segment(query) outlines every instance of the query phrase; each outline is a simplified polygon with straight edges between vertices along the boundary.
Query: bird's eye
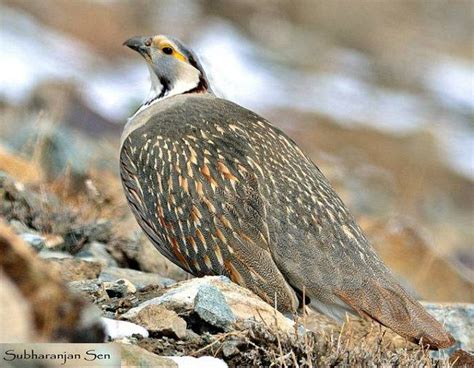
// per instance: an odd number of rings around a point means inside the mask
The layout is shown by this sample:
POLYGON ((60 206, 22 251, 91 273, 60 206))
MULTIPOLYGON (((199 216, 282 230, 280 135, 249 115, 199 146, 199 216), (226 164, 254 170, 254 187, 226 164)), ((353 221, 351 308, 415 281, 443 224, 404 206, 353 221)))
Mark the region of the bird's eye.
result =
POLYGON ((170 47, 163 47, 162 49, 163 53, 168 54, 166 55, 171 55, 173 53, 173 49, 170 47))

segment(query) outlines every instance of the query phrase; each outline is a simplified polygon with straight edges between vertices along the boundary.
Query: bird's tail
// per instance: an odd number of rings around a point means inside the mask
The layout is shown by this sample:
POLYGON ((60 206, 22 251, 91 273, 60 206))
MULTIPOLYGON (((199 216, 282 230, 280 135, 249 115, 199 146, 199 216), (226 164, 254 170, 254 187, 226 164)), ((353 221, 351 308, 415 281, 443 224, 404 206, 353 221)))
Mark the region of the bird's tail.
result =
POLYGON ((367 285, 363 288, 359 289, 351 289, 337 290, 336 295, 363 317, 369 317, 375 320, 411 341, 417 343, 421 343, 431 349, 439 349, 446 348, 454 344, 455 340, 434 317, 429 314, 421 304, 412 297, 396 283, 388 281, 389 287, 384 286, 377 280, 369 280, 367 285))

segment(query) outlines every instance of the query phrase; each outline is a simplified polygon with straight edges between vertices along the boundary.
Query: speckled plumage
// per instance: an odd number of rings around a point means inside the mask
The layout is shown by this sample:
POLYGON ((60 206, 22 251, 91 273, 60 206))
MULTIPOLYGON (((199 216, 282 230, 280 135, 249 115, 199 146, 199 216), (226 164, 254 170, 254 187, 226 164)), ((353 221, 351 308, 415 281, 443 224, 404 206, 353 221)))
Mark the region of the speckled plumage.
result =
POLYGON ((295 312, 306 303, 321 312, 339 319, 349 312, 371 317, 413 341, 421 339, 433 346, 449 346, 453 340, 435 319, 426 312, 421 305, 404 291, 379 259, 349 212, 321 172, 291 139, 260 116, 238 105, 210 94, 191 93, 173 96, 157 102, 138 112, 125 127, 120 155, 121 173, 127 199, 141 227, 158 250, 177 265, 194 275, 226 275, 233 281, 252 290, 264 300, 285 312, 295 312), (306 300, 303 304, 303 290, 306 300))

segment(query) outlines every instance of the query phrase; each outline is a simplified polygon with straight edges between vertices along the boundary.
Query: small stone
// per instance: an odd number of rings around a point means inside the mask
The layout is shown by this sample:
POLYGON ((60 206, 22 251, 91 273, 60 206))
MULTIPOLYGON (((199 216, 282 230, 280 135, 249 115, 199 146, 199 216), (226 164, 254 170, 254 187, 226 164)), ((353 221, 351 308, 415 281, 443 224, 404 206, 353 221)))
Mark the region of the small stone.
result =
POLYGON ((199 344, 201 341, 201 336, 197 333, 195 332, 191 329, 187 329, 186 334, 186 341, 190 344, 199 344))
POLYGON ((137 315, 131 320, 134 322, 145 328, 152 333, 158 333, 158 334, 181 339, 185 338, 187 333, 186 329, 187 327, 186 321, 180 317, 176 312, 169 310, 162 306, 156 305, 149 305, 139 311, 137 315))
POLYGON ((114 296, 119 298, 136 292, 136 287, 129 280, 125 279, 120 279, 113 282, 103 282, 103 286, 109 297, 113 298, 114 296))
POLYGON ((222 352, 224 356, 228 358, 238 354, 240 351, 238 347, 240 343, 238 340, 227 340, 229 341, 225 341, 222 345, 222 352))
POLYGON ((212 285, 204 284, 199 287, 199 289, 194 301, 194 311, 205 321, 214 326, 228 330, 231 325, 235 323, 236 319, 223 294, 218 288, 212 285))
POLYGON ((99 277, 100 280, 109 282, 111 281, 115 281, 119 279, 126 279, 133 283, 137 289, 137 290, 141 290, 150 285, 158 285, 162 287, 167 287, 174 284, 174 280, 169 279, 161 276, 157 274, 147 273, 135 270, 115 267, 108 267, 102 271, 99 277))
POLYGON ((30 245, 38 252, 42 250, 45 246, 45 238, 37 234, 31 233, 23 233, 19 235, 24 241, 30 245))
POLYGON ((104 244, 97 242, 92 242, 79 252, 75 254, 75 258, 80 258, 86 260, 94 261, 98 261, 102 263, 106 267, 116 267, 117 263, 109 253, 108 253, 104 244))
POLYGON ((120 343, 121 349, 121 368, 144 367, 174 368, 179 368, 177 363, 170 359, 165 357, 159 356, 148 351, 136 345, 120 343))
POLYGON ((109 300, 109 297, 104 288, 101 284, 96 278, 92 280, 86 280, 72 281, 68 283, 70 289, 76 292, 80 293, 89 300, 94 303, 102 303, 109 300))

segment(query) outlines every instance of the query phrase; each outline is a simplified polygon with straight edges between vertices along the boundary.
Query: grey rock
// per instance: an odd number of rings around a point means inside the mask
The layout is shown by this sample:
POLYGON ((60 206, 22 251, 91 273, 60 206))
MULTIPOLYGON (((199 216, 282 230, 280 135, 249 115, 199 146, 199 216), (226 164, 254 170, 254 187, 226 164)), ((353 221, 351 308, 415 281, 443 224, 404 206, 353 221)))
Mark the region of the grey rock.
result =
POLYGON ((76 254, 75 255, 76 258, 81 258, 86 260, 97 261, 101 262, 104 266, 109 267, 117 267, 117 262, 113 258, 107 251, 105 245, 102 243, 96 242, 94 241, 86 246, 86 247, 76 254))
POLYGON ((115 281, 119 279, 126 279, 133 283, 138 290, 142 290, 144 288, 149 285, 158 285, 162 287, 166 287, 171 285, 175 283, 174 280, 168 279, 156 274, 142 272, 140 271, 115 267, 108 267, 102 271, 99 277, 100 280, 109 282, 111 281, 115 281))
POLYGON ((235 323, 236 319, 223 294, 218 288, 212 285, 204 284, 199 287, 199 288, 194 301, 194 311, 204 320, 214 326, 227 330, 235 323))
POLYGON ((120 279, 112 282, 104 282, 103 287, 110 298, 111 297, 122 297, 136 292, 136 286, 127 279, 120 279))
POLYGON ((39 253, 46 245, 46 239, 35 231, 24 224, 20 221, 16 220, 12 220, 8 223, 14 231, 27 243, 33 247, 39 253))
POLYGON ((137 324, 145 328, 150 332, 181 339, 186 337, 187 331, 186 332, 187 325, 185 320, 180 317, 176 312, 167 309, 163 306, 157 305, 150 305, 138 311, 140 312, 133 317, 132 321, 137 324))
POLYGON ((200 335, 191 329, 187 329, 186 334, 186 341, 190 344, 200 344, 202 340, 200 335))
POLYGON ((90 300, 95 303, 102 303, 109 300, 109 297, 104 288, 102 284, 96 279, 94 280, 88 280, 72 281, 67 284, 71 290, 82 294, 90 300))
POLYGON ((456 344, 451 348, 436 352, 432 352, 432 356, 439 358, 446 358, 456 350, 458 349, 462 349, 466 351, 474 351, 474 304, 464 303, 428 303, 424 302, 423 305, 438 321, 442 323, 449 332, 453 335, 456 340, 456 344))
POLYGON ((238 346, 239 346, 241 342, 237 340, 233 339, 225 341, 222 345, 222 352, 224 356, 228 358, 238 354, 240 351, 238 346))
POLYGON ((24 241, 30 245, 38 252, 42 250, 45 246, 45 238, 37 234, 31 233, 23 233, 19 235, 24 241))

